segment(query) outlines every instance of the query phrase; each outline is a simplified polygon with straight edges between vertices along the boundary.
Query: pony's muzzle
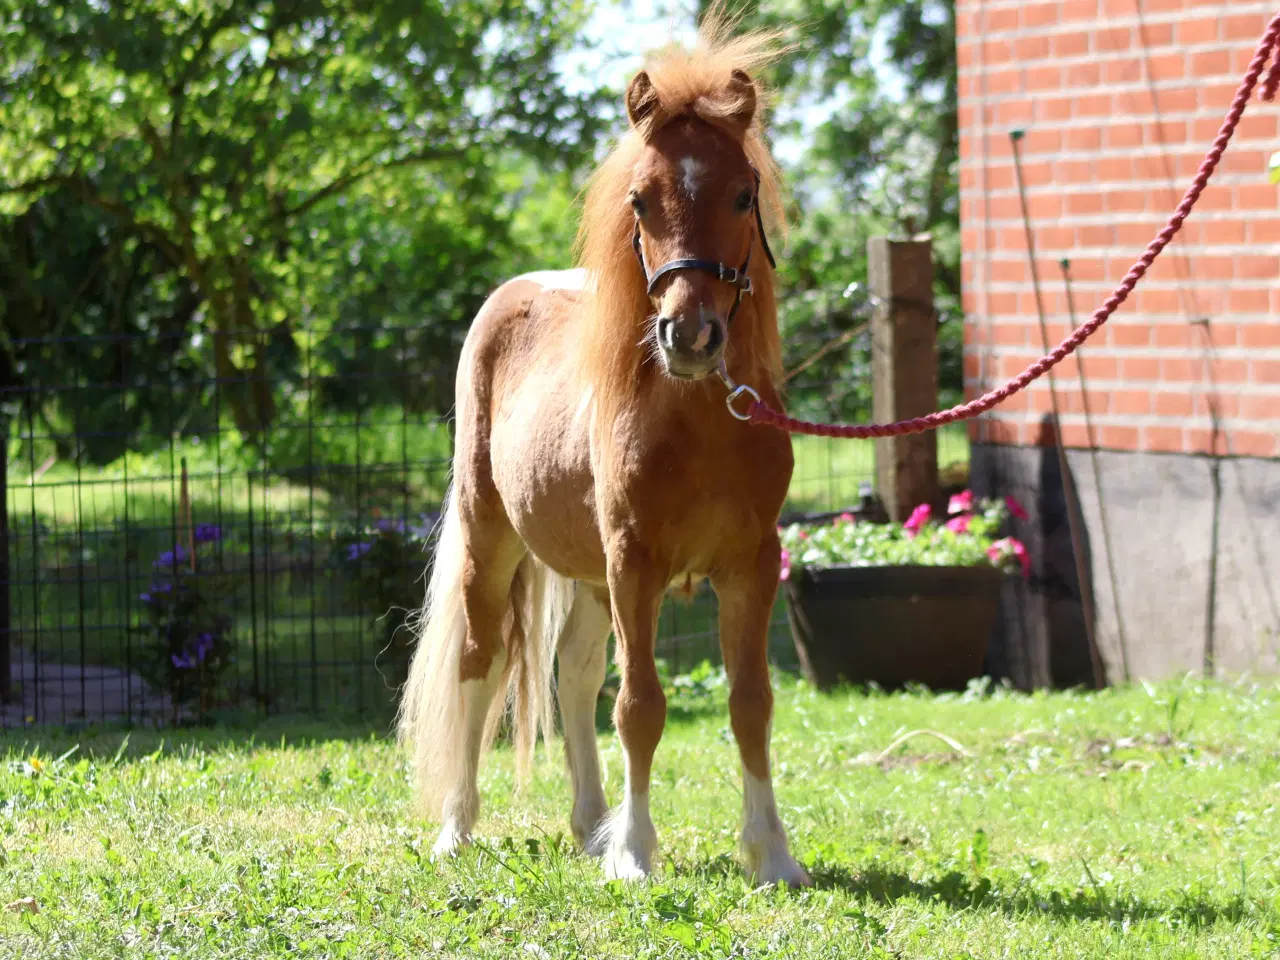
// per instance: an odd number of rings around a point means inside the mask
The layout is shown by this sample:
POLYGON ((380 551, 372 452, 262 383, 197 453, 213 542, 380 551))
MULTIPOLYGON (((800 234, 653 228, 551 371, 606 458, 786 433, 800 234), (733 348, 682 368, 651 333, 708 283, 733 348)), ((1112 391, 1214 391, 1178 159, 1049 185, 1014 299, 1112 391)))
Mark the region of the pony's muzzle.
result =
POLYGON ((695 313, 682 316, 659 316, 656 326, 656 337, 669 374, 680 379, 700 379, 714 372, 723 353, 726 339, 724 322, 712 312, 700 307, 695 313))

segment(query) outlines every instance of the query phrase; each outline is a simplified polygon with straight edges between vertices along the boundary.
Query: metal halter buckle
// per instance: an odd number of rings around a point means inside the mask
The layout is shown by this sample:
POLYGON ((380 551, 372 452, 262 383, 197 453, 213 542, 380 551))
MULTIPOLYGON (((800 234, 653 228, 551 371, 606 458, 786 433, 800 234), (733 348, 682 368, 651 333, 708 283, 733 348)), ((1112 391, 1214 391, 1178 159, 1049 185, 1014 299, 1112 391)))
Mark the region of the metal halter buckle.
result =
POLYGON ((761 399, 758 393, 751 386, 744 384, 736 384, 729 376, 723 358, 717 370, 717 374, 726 387, 730 391, 726 399, 726 406, 729 412, 734 418, 745 422, 750 420, 750 413, 739 413, 734 406, 735 401, 742 395, 746 395, 756 403, 760 403, 761 399))

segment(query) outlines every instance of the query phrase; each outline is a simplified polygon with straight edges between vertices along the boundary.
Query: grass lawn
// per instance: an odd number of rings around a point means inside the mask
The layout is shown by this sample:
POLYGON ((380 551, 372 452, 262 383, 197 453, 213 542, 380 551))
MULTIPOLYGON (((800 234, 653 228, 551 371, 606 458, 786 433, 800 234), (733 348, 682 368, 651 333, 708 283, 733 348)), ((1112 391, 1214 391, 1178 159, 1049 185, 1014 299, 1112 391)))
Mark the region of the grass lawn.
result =
MULTIPOLYGON (((1278 687, 1170 684, 1082 694, 822 695, 780 678, 774 737, 778 792, 795 850, 817 881, 813 890, 753 889, 733 860, 740 805, 736 756, 727 729, 723 687, 707 681, 672 689, 673 714, 658 754, 652 801, 663 852, 657 877, 636 887, 602 883, 599 864, 573 853, 566 838, 569 793, 561 761, 543 763, 525 796, 513 798, 511 755, 501 748, 483 764, 482 841, 455 862, 430 865, 431 826, 409 817, 406 768, 380 729, 311 721, 169 733, 19 733, 0 740, 0 900, 0 955, 6 957, 603 957, 974 958, 1275 956, 1280 946, 1280 710, 1278 687), (945 732, 973 754, 963 758, 929 737, 913 738, 880 764, 859 759, 921 726, 945 732)), ((610 798, 619 798, 622 755, 613 737, 601 735, 610 798)))

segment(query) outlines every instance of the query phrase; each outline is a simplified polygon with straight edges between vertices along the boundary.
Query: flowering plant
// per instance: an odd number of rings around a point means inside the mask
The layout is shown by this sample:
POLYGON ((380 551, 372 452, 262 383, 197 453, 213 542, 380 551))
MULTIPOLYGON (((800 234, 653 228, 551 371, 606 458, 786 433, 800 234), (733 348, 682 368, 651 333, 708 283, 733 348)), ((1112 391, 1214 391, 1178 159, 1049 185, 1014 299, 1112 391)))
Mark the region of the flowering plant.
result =
POLYGON ((224 534, 216 524, 199 524, 193 530, 194 558, 181 544, 161 553, 154 561, 152 583, 138 595, 150 623, 138 629, 146 635, 141 671, 147 680, 168 692, 176 715, 181 705, 194 700, 201 717, 211 708, 221 676, 234 661, 233 620, 226 607, 234 588, 222 570, 220 545, 224 534))
POLYGON ((947 520, 936 521, 928 504, 919 505, 904 524, 859 522, 850 514, 844 514, 829 523, 796 523, 781 529, 782 557, 781 579, 787 580, 806 568, 857 567, 918 565, 929 566, 992 566, 1005 570, 1020 569, 1024 577, 1030 574, 1030 560, 1024 545, 1013 537, 999 535, 1010 516, 1026 520, 1026 512, 1015 498, 977 500, 969 489, 950 498, 947 520))
POLYGON ((374 523, 350 527, 335 538, 333 552, 335 563, 347 573, 346 584, 350 598, 361 606, 381 628, 384 652, 390 655, 394 669, 404 672, 412 642, 411 630, 403 629, 411 614, 421 607, 424 595, 423 570, 431 557, 424 552, 433 527, 433 518, 423 514, 418 523, 381 517, 375 510, 374 523))

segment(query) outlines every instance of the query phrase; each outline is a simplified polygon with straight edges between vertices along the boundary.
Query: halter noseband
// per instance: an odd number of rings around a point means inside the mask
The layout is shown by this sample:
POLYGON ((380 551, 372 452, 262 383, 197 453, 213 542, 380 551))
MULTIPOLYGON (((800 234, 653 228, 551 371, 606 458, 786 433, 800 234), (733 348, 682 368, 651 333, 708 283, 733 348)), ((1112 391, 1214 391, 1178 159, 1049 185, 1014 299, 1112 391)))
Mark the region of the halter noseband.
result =
MULTIPOLYGON (((736 268, 727 266, 721 262, 692 258, 682 258, 668 261, 650 275, 645 261, 641 243, 640 219, 636 217, 632 243, 634 251, 647 284, 647 293, 651 295, 659 280, 667 274, 681 270, 699 270, 733 286, 737 289, 737 295, 726 320, 726 325, 731 325, 744 295, 753 294, 752 282, 748 274, 753 244, 749 245, 746 256, 741 266, 736 268)), ((752 196, 752 204, 758 236, 770 265, 776 269, 776 262, 769 246, 763 224, 759 200, 760 174, 754 170, 755 176, 755 189, 752 196)))

